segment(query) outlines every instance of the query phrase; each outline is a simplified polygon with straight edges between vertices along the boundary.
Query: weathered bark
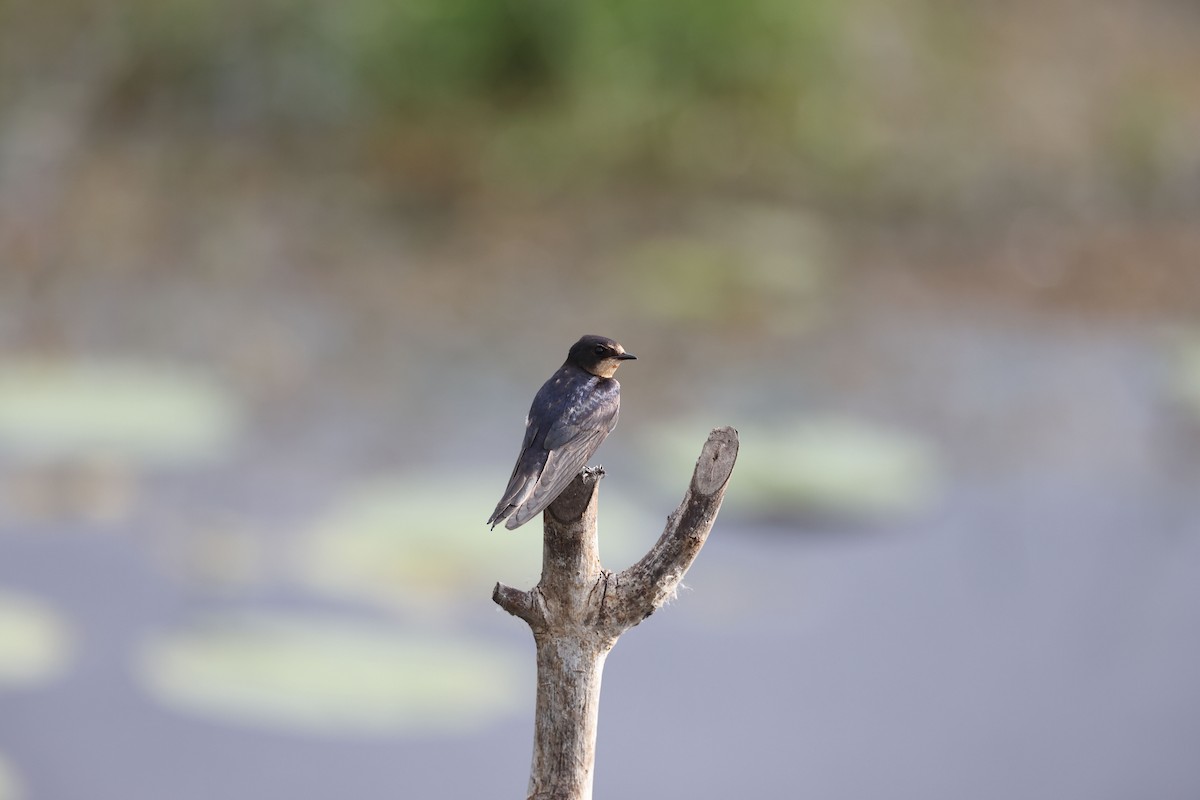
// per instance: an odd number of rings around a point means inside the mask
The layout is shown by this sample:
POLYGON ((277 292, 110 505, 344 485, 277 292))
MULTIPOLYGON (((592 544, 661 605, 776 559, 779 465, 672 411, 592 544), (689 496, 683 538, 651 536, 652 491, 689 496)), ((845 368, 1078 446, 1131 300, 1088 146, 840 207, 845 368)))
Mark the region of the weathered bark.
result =
POLYGON ((534 747, 528 795, 529 800, 587 800, 591 799, 601 677, 605 659, 621 633, 645 619, 670 598, 706 540, 717 515, 737 455, 738 437, 732 427, 712 430, 704 446, 685 497, 668 521, 661 538, 639 562, 616 575, 600 566, 597 543, 597 498, 602 469, 584 469, 543 515, 544 531, 543 568, 539 584, 528 592, 497 584, 492 599, 506 610, 528 622, 534 635, 537 653, 537 685, 534 747))

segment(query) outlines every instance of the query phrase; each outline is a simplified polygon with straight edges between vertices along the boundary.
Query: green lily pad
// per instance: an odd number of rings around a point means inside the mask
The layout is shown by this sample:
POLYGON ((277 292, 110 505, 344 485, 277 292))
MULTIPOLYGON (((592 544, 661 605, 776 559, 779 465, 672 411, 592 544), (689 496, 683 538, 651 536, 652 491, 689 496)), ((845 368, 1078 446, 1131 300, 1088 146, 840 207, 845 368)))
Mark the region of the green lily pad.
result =
POLYGON ((0 800, 21 800, 25 795, 22 789, 20 780, 16 771, 9 760, 0 753, 0 800))
POLYGON ((1200 331, 1187 335, 1181 336, 1175 344, 1173 355, 1171 381, 1173 394, 1186 409, 1200 420, 1200 331))
MULTIPOLYGON (((321 590, 352 594, 429 611, 445 610, 460 601, 475 602, 488 596, 496 581, 523 587, 533 587, 540 574, 543 536, 539 517, 513 532, 500 527, 490 531, 484 523, 503 487, 508 472, 499 470, 489 480, 457 475, 408 481, 402 477, 380 478, 348 492, 340 503, 310 531, 298 561, 301 576, 308 584, 321 590)), ((633 558, 640 540, 646 550, 661 532, 601 485, 600 532, 602 556, 615 566, 633 558)))
POLYGON ((210 618, 187 629, 154 637, 144 644, 137 664, 139 677, 158 700, 180 709, 228 721, 323 733, 452 733, 475 729, 524 706, 522 670, 518 655, 465 639, 413 638, 381 625, 337 618, 260 614, 244 614, 210 618))
POLYGON ((67 626, 56 613, 35 600, 15 593, 0 592, 0 687, 36 684, 56 677, 63 669, 68 656, 70 639, 67 626))
POLYGON ((88 360, 27 359, 0 361, 0 447, 31 461, 102 457, 144 462, 186 463, 220 456, 233 442, 238 413, 227 391, 206 376, 177 367, 126 360, 88 360))
MULTIPOLYGON (((769 517, 814 513, 843 517, 872 517, 917 510, 933 500, 939 483, 938 461, 932 446, 914 436, 844 417, 811 418, 766 425, 738 426, 741 447, 727 503, 736 511, 769 517)), ((658 452, 677 463, 688 457, 694 464, 703 423, 675 427, 658 438, 658 452)))

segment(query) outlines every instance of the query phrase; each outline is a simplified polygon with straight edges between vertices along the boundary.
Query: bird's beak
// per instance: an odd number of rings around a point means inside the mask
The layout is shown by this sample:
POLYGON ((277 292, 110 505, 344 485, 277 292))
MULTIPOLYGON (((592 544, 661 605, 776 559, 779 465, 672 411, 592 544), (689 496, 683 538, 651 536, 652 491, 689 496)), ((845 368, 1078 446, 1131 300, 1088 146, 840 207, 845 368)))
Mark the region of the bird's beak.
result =
POLYGON ((638 358, 632 354, 627 352, 623 352, 614 357, 618 360, 635 360, 638 358))

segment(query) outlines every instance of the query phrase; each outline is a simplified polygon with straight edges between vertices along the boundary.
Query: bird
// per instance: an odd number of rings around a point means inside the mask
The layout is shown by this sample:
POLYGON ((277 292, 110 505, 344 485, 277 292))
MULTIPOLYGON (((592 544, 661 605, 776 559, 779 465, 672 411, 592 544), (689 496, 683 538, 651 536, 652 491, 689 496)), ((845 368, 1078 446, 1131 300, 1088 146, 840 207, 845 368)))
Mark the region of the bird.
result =
POLYGON ((524 439, 506 489, 487 523, 494 529, 502 520, 509 531, 519 527, 549 506, 563 491, 617 424, 620 401, 620 384, 613 376, 623 361, 637 359, 615 340, 603 336, 585 335, 572 345, 562 366, 546 381, 535 395, 526 418, 524 439))

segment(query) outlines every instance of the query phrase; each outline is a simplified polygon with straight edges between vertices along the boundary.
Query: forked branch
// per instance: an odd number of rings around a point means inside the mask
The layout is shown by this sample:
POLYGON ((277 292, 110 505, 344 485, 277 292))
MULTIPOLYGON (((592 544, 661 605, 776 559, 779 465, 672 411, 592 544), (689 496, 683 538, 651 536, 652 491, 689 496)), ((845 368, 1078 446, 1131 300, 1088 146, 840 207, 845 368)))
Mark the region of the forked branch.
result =
POLYGON ((659 540, 642 559, 617 575, 601 567, 597 542, 597 497, 602 470, 584 470, 543 514, 544 539, 542 576, 537 586, 527 592, 497 583, 492 599, 508 612, 528 622, 534 634, 537 651, 537 689, 534 750, 528 797, 534 800, 591 800, 600 683, 604 660, 622 632, 644 620, 674 595, 680 581, 698 554, 712 529, 736 460, 739 442, 736 430, 726 427, 713 430, 705 443, 683 501, 670 517, 659 540))

